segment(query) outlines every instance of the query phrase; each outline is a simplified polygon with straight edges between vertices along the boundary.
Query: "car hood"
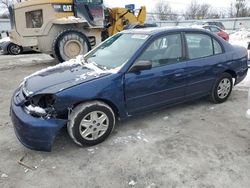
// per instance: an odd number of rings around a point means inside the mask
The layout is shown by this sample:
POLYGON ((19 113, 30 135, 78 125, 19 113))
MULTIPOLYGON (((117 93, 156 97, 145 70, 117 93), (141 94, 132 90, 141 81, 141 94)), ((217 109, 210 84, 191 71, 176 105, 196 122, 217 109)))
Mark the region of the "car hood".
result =
POLYGON ((41 93, 55 93, 76 85, 95 79, 111 74, 111 71, 104 71, 93 64, 88 64, 72 63, 66 62, 61 64, 39 71, 25 78, 23 84, 23 90, 26 95, 33 95, 41 93))

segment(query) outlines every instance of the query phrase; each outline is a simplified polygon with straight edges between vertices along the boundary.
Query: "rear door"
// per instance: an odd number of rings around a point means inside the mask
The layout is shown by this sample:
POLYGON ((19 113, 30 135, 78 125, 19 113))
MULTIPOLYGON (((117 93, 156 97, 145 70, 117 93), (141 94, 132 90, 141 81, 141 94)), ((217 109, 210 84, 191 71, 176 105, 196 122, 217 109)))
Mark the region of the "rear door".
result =
POLYGON ((136 61, 152 61, 153 67, 149 70, 144 70, 139 72, 133 73, 129 72, 125 74, 125 97, 127 108, 128 113, 132 115, 139 112, 147 110, 164 105, 179 102, 184 100, 185 91, 187 74, 186 73, 186 63, 183 59, 183 40, 180 33, 171 34, 160 37, 152 42, 146 50, 140 55, 136 61))
POLYGON ((217 78, 217 74, 220 69, 218 66, 221 63, 225 62, 225 56, 223 53, 223 49, 219 42, 213 37, 205 33, 189 32, 185 34, 186 39, 187 53, 188 58, 187 63, 188 75, 187 92, 186 94, 187 98, 194 97, 198 97, 203 95, 207 95, 211 90, 216 78, 217 78))

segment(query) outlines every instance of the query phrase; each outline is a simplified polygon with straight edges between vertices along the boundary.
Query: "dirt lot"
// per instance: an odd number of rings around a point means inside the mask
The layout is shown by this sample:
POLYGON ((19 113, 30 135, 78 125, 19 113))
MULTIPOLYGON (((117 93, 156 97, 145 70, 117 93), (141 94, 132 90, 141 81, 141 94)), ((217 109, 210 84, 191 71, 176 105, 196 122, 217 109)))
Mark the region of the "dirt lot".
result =
POLYGON ((73 187, 96 188, 102 187, 107 188, 130 187, 148 188, 165 187, 186 187, 203 188, 224 187, 246 188, 250 187, 250 121, 245 119, 245 113, 247 101, 247 83, 235 88, 227 103, 215 105, 205 99, 180 105, 163 110, 132 118, 118 124, 115 130, 108 140, 103 143, 91 148, 80 148, 71 141, 65 129, 61 131, 54 145, 52 153, 40 152, 30 150, 21 145, 15 136, 9 116, 9 104, 12 93, 26 75, 45 67, 54 64, 53 60, 47 56, 40 54, 30 54, 13 57, 9 56, 0 56, 0 178, 0 188, 19 187, 73 187), (23 157, 23 163, 32 168, 32 170, 17 163, 23 157), (36 61, 33 60, 36 55, 36 61))

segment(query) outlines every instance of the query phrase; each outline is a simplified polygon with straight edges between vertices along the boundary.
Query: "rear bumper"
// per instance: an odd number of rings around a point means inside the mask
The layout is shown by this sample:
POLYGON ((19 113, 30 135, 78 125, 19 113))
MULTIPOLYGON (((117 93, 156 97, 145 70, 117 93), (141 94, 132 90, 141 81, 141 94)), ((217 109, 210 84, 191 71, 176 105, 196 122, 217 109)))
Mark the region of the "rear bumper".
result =
POLYGON ((244 80, 247 75, 248 71, 248 67, 247 67, 241 71, 237 74, 237 79, 236 77, 235 85, 239 83, 244 80))
POLYGON ((67 121, 68 120, 54 119, 48 119, 36 118, 25 112, 21 105, 19 106, 14 102, 15 94, 11 102, 11 106, 10 113, 16 135, 20 142, 25 146, 29 148, 34 150, 47 151, 51 151, 52 145, 56 136, 58 132, 62 127, 66 125, 67 121))

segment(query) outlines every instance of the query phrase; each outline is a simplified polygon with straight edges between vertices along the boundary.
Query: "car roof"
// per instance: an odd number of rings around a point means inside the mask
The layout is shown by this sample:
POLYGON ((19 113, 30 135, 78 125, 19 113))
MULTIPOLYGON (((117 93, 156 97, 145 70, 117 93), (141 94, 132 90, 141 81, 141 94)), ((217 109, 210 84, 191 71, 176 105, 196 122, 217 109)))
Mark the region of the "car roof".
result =
POLYGON ((127 30, 122 31, 122 33, 141 34, 153 35, 162 33, 171 32, 183 32, 190 31, 208 33, 205 29, 201 28, 184 27, 176 26, 174 27, 155 27, 143 28, 127 30))

